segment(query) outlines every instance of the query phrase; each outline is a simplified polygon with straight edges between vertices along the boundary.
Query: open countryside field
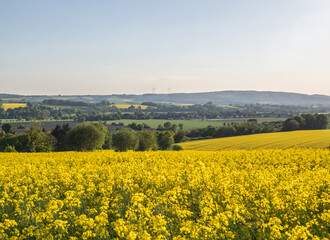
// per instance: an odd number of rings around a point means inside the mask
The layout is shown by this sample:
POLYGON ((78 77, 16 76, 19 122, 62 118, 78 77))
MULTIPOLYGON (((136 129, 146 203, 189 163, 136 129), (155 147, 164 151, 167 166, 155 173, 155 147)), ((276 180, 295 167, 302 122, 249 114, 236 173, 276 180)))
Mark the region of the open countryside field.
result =
MULTIPOLYGON (((179 125, 181 123, 183 124, 183 128, 187 130, 189 130, 199 128, 205 128, 210 125, 218 127, 224 126, 224 123, 239 122, 247 121, 249 119, 247 118, 238 118, 234 119, 224 119, 200 120, 169 120, 157 119, 137 120, 127 119, 111 121, 107 121, 107 124, 115 123, 117 124, 122 122, 125 126, 134 122, 138 124, 140 123, 141 124, 145 123, 151 127, 152 128, 157 128, 159 124, 163 125, 166 122, 170 122, 173 124, 179 125)), ((258 122, 262 122, 279 121, 283 120, 283 118, 279 118, 279 120, 276 120, 276 118, 257 118, 258 122)))
POLYGON ((183 239, 329 239, 329 199, 330 163, 328 150, 312 149, 306 150, 290 149, 288 150, 230 150, 218 152, 185 151, 177 152, 135 152, 117 153, 112 151, 45 153, 0 153, 0 239, 7 239, 183 239))
POLYGON ((330 143, 330 130, 303 130, 301 131, 284 132, 272 133, 268 133, 222 138, 205 140, 193 141, 180 144, 185 150, 193 150, 212 151, 228 149, 285 149, 294 147, 305 148, 325 148, 329 147, 330 143))
MULTIPOLYGON (((252 118, 227 118, 225 119, 208 119, 208 121, 221 122, 243 122, 248 120, 252 118)), ((258 123, 267 122, 271 122, 284 121, 287 119, 285 118, 274 118, 266 117, 264 118, 254 118, 252 119, 256 119, 258 123)))
POLYGON ((109 105, 109 107, 117 107, 119 109, 127 109, 132 106, 136 107, 134 108, 139 108, 139 107, 143 110, 148 108, 150 106, 135 104, 115 104, 113 105, 109 105))
POLYGON ((181 123, 183 124, 183 128, 187 130, 192 129, 200 128, 204 128, 210 125, 219 127, 223 126, 223 122, 208 121, 194 120, 173 120, 153 119, 141 120, 121 119, 123 120, 107 121, 107 124, 115 123, 117 124, 122 122, 125 126, 134 122, 138 124, 142 124, 145 123, 151 127, 152 128, 157 128, 159 124, 163 125, 166 122, 170 122, 173 124, 179 125, 181 123))
POLYGON ((3 103, 1 107, 6 111, 9 109, 13 109, 21 107, 26 107, 27 104, 25 103, 3 103))

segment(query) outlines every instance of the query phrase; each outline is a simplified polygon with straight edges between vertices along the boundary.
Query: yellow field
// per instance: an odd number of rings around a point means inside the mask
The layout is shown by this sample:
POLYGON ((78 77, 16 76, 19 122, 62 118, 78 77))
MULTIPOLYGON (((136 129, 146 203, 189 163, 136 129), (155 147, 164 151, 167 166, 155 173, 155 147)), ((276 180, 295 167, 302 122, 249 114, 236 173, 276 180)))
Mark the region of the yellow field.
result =
POLYGON ((256 134, 252 135, 240 136, 205 140, 193 141, 180 144, 185 150, 192 150, 213 151, 227 149, 285 149, 294 147, 305 148, 325 148, 329 147, 330 143, 330 130, 306 130, 302 131, 282 132, 274 133, 256 134))
POLYGON ((312 149, 306 150, 291 149, 287 150, 228 150, 217 152, 188 151, 176 152, 138 152, 116 153, 112 151, 105 151, 86 153, 67 152, 61 153, 0 153, 0 239, 165 239, 298 239, 329 239, 330 211, 330 159, 329 150, 312 149))
POLYGON ((27 104, 25 103, 3 103, 1 107, 6 111, 9 109, 13 109, 21 107, 26 107, 27 104))
POLYGON ((135 108, 141 107, 142 110, 146 109, 150 106, 135 104, 116 104, 108 106, 110 107, 114 106, 117 107, 119 109, 127 109, 133 105, 135 108))

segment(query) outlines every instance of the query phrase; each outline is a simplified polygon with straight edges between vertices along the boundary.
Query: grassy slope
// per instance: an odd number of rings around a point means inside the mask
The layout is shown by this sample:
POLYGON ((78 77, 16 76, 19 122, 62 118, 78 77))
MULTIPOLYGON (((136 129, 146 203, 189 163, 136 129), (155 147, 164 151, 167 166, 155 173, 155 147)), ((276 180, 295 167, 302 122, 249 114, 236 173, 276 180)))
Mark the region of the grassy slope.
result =
POLYGON ((297 147, 310 148, 325 148, 329 147, 330 143, 330 130, 305 130, 303 131, 284 132, 274 133, 270 133, 250 135, 215 139, 188 142, 180 144, 184 149, 189 150, 204 150, 209 151, 213 150, 234 149, 255 149, 259 148, 270 149, 285 149, 297 146, 297 147))

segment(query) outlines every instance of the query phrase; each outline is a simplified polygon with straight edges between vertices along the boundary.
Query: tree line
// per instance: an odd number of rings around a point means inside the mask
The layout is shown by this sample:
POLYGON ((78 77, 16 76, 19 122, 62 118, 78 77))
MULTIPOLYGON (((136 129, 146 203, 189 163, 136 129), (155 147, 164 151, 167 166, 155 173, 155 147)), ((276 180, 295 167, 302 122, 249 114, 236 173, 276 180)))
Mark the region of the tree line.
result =
POLYGON ((282 130, 284 131, 301 130, 325 129, 326 129, 329 123, 329 119, 327 115, 325 114, 301 114, 303 115, 299 115, 289 118, 284 122, 282 130))
POLYGON ((37 122, 33 125, 22 134, 14 135, 10 124, 3 124, 0 133, 0 151, 39 152, 62 151, 89 151, 105 149, 113 149, 119 151, 133 150, 138 151, 163 150, 180 150, 180 146, 173 144, 189 140, 208 138, 217 138, 262 133, 268 133, 278 131, 305 130, 310 129, 324 129, 328 126, 329 122, 328 116, 324 114, 302 114, 287 119, 282 126, 280 122, 259 124, 255 118, 242 123, 228 123, 222 127, 209 126, 205 128, 195 129, 188 131, 184 130, 182 124, 177 125, 167 121, 163 125, 159 125, 156 130, 152 129, 146 124, 139 124, 133 123, 126 127, 118 129, 111 133, 101 122, 85 122, 71 128, 68 123, 61 126, 57 125, 51 132, 46 132, 37 122))
MULTIPOLYGON (((2 127, 3 131, 0 132, 0 151, 37 152, 66 151, 89 151, 107 149, 113 149, 119 151, 135 150, 138 151, 161 150, 168 150, 172 149, 173 144, 180 139, 177 134, 171 131, 151 131, 149 130, 135 131, 130 128, 121 128, 111 133, 109 131, 101 122, 85 122, 71 128, 69 124, 57 125, 51 132, 46 132, 39 124, 35 123, 28 129, 24 133, 16 135, 11 131, 10 124, 4 124, 2 127)), ((179 150, 178 146, 174 147, 174 149, 179 150)))

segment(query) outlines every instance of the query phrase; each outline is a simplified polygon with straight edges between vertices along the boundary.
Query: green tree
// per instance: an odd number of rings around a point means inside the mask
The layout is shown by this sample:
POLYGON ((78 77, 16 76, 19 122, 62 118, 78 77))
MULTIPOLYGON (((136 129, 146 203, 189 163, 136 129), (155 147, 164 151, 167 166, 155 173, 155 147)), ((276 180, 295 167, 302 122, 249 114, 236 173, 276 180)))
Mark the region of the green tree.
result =
POLYGON ((303 128, 308 129, 316 129, 316 115, 310 114, 303 114, 300 116, 304 118, 306 123, 305 122, 305 127, 303 128))
POLYGON ((172 150, 177 151, 183 150, 182 146, 180 145, 173 145, 172 150))
POLYGON ((114 132, 112 136, 112 145, 116 150, 120 151, 135 150, 138 148, 139 144, 139 139, 134 131, 130 129, 123 128, 114 132))
POLYGON ((160 131, 164 130, 164 127, 160 124, 159 124, 156 130, 160 131))
POLYGON ((295 120, 299 123, 299 129, 304 129, 306 124, 306 120, 302 117, 300 116, 296 116, 292 118, 295 120))
POLYGON ((6 134, 10 133, 13 133, 13 128, 12 124, 7 123, 2 125, 2 129, 6 134))
POLYGON ((165 130, 170 130, 172 126, 171 122, 165 122, 163 125, 165 130))
POLYGON ((202 137, 214 137, 217 133, 218 130, 215 126, 209 125, 206 129, 202 134, 202 137))
POLYGON ((158 146, 157 145, 157 139, 154 133, 150 131, 142 131, 138 133, 139 140, 139 144, 138 149, 140 151, 144 151, 157 150, 158 146))
POLYGON ((71 129, 69 124, 67 123, 60 126, 61 125, 56 125, 56 126, 51 132, 51 133, 56 139, 55 150, 58 151, 64 151, 65 149, 65 137, 68 131, 71 129))
POLYGON ((329 119, 327 115, 323 114, 317 114, 316 117, 316 124, 318 129, 326 129, 329 123, 329 119))
POLYGON ((184 141, 186 138, 186 131, 184 130, 180 130, 176 132, 174 136, 174 139, 175 143, 179 143, 184 141))
POLYGON ((170 150, 171 147, 174 142, 173 133, 170 131, 163 131, 158 134, 158 145, 161 150, 170 150))
POLYGON ((103 124, 99 122, 97 123, 93 123, 87 122, 89 123, 83 123, 76 126, 72 128, 71 129, 66 135, 65 141, 65 145, 68 149, 72 150, 81 151, 92 151, 98 149, 102 149, 108 130, 103 124))
POLYGON ((178 131, 177 130, 177 125, 176 124, 172 124, 171 129, 170 130, 174 132, 178 131))
POLYGON ((27 147, 29 152, 50 152, 53 150, 56 139, 49 133, 45 133, 39 124, 33 124, 29 129, 25 131, 25 135, 27 140, 27 147))
POLYGON ((4 150, 4 152, 17 152, 14 146, 12 146, 8 145, 4 150))
POLYGON ((299 129, 299 122, 291 118, 289 118, 284 122, 282 130, 285 131, 291 131, 299 129))
POLYGON ((112 143, 112 134, 108 131, 106 135, 104 145, 103 143, 102 149, 111 149, 112 143))
POLYGON ((268 124, 267 124, 263 127, 262 132, 263 133, 270 133, 275 131, 275 129, 272 125, 268 124))

